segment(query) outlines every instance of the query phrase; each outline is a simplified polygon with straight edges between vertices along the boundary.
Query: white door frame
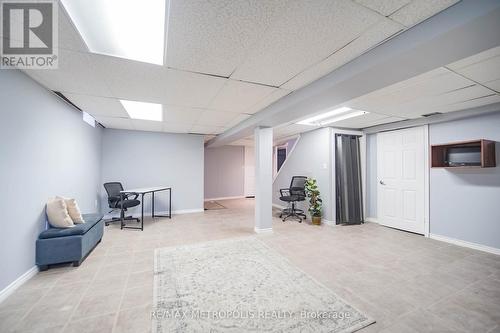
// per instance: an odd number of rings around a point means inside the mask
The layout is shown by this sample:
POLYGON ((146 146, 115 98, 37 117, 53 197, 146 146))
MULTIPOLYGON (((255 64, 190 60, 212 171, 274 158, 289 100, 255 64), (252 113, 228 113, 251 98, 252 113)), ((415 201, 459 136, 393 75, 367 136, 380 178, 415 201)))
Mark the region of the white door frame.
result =
MULTIPOLYGON (((421 126, 424 131, 424 161, 425 165, 424 170, 424 237, 430 237, 430 162, 429 158, 430 150, 429 141, 430 143, 429 134, 429 125, 427 124, 421 126)), ((389 131, 383 131, 386 132, 401 130, 407 128, 420 127, 420 126, 412 126, 403 128, 393 129, 389 131)), ((375 180, 375 186, 378 186, 378 179, 375 180)), ((367 167, 365 173, 365 177, 367 177, 367 167)), ((377 217, 377 221, 369 221, 379 223, 378 219, 377 217)), ((379 215, 380 211, 379 213, 377 209, 377 215, 379 215)), ((377 140, 379 139, 376 137, 374 138, 377 140)), ((378 195, 378 189, 377 191, 377 197, 378 195)), ((379 147, 376 148, 379 149, 379 147)))
POLYGON ((424 155, 425 153, 424 160, 425 165, 424 172, 424 237, 430 237, 430 163, 429 159, 430 155, 429 125, 427 124, 423 125, 424 129, 424 155))

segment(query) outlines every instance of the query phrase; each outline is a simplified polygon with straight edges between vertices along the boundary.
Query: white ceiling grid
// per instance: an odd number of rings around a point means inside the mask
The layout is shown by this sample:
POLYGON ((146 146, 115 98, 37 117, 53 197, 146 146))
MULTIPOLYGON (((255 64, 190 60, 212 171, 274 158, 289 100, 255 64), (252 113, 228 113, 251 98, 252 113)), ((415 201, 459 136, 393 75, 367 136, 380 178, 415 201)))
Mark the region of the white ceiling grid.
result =
MULTIPOLYGON (((371 112, 369 114, 337 122, 332 126, 359 129, 402 120, 419 118, 423 115, 437 112, 444 113, 462 110, 500 102, 500 94, 497 86, 500 81, 500 46, 472 56, 403 81, 351 100, 337 107, 344 106, 371 112)), ((278 129, 275 133, 279 138, 299 133, 304 130, 293 124, 278 129)))
MULTIPOLYGON (((165 67, 110 56, 91 54, 61 5, 59 13, 59 70, 29 70, 25 72, 49 89, 62 92, 79 107, 91 114, 106 127, 139 130, 185 133, 218 134, 232 127, 281 98, 338 68, 403 30, 435 14, 456 2, 455 0, 369 0, 221 0, 198 1, 170 0, 165 67), (130 119, 120 103, 120 99, 163 104, 164 113, 163 123, 130 119)), ((480 70, 472 67, 467 69, 480 79, 487 79, 492 89, 498 89, 500 82, 484 75, 480 70)), ((372 121, 393 120, 393 114, 372 121)))

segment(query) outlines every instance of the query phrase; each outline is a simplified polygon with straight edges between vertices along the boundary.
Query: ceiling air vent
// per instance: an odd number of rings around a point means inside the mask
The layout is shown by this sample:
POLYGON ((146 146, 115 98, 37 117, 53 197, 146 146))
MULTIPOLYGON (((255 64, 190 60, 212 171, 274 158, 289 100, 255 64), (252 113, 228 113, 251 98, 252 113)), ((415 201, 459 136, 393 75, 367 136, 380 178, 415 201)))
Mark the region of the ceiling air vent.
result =
POLYGON ((434 113, 423 114, 422 117, 428 117, 436 115, 439 115, 443 113, 440 112, 432 112, 434 113))

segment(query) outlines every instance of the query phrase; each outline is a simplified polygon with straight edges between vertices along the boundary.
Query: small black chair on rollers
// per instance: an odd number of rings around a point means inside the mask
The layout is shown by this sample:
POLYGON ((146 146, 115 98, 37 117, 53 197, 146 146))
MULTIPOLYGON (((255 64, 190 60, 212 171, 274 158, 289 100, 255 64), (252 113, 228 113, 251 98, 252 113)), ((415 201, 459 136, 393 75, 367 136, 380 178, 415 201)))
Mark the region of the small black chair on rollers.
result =
POLYGON ((306 215, 305 215, 303 210, 296 208, 297 202, 305 201, 306 197, 305 188, 305 184, 308 177, 302 176, 293 176, 291 182, 290 187, 285 189, 280 189, 280 200, 286 202, 288 206, 281 212, 280 217, 284 222, 287 219, 292 217, 297 218, 299 223, 301 223, 302 219, 306 219, 306 215))

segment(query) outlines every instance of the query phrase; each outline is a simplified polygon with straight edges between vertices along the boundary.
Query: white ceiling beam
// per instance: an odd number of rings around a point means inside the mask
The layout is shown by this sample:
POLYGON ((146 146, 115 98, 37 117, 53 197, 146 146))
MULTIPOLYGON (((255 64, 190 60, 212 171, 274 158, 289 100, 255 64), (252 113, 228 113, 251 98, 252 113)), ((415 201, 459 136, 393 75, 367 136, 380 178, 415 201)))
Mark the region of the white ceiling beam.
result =
POLYGON ((456 61, 500 45, 500 2, 492 0, 479 1, 464 0, 457 4, 375 48, 333 72, 301 89, 294 92, 276 102, 234 127, 226 131, 208 142, 208 146, 221 146, 250 135, 256 126, 269 126, 274 127, 280 124, 291 122, 301 117, 314 114, 352 99, 456 61))

